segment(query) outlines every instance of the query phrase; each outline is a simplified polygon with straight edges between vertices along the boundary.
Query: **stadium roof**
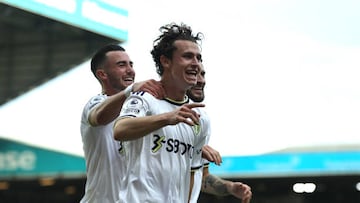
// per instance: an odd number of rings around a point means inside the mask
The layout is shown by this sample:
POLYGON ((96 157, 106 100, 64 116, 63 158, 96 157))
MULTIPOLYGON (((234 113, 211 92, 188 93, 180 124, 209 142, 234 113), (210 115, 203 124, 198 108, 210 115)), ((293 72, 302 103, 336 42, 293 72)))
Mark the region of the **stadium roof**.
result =
POLYGON ((95 49, 105 44, 113 42, 119 42, 119 40, 107 37, 57 21, 1 3, 0 4, 0 28, 1 32, 0 45, 0 106, 9 101, 21 95, 51 79, 73 68, 91 57, 95 49))

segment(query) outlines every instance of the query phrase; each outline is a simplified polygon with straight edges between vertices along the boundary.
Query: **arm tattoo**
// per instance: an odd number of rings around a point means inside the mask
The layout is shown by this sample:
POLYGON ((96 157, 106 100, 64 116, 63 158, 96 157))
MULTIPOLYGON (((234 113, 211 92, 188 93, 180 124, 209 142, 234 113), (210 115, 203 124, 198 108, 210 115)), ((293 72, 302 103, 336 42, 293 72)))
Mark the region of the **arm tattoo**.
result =
POLYGON ((227 190, 227 188, 225 182, 220 178, 210 174, 209 175, 202 179, 202 190, 203 192, 213 194, 218 196, 222 196, 229 195, 229 193, 227 190))

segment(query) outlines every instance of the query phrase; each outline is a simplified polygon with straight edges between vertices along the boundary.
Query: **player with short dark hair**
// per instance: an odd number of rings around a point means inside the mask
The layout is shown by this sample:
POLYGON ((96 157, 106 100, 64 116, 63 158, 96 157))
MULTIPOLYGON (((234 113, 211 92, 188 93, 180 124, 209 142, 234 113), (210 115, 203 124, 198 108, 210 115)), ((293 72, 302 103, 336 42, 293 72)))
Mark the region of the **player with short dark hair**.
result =
POLYGON ((91 59, 91 70, 101 85, 102 92, 90 98, 83 109, 81 120, 81 133, 86 164, 86 172, 87 178, 85 188, 85 193, 80 202, 83 203, 95 202, 108 203, 113 203, 119 200, 119 195, 120 185, 126 169, 123 155, 121 149, 121 144, 113 139, 113 124, 115 119, 119 114, 124 101, 131 91, 143 90, 163 98, 161 85, 158 81, 150 80, 134 84, 135 72, 133 68, 133 63, 123 47, 116 44, 109 44, 98 50, 91 59))

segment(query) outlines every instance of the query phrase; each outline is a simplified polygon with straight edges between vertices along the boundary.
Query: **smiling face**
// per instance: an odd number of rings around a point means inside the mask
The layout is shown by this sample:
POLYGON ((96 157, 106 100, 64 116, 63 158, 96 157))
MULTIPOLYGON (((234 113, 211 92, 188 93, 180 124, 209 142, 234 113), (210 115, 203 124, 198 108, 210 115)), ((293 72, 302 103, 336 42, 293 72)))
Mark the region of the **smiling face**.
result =
POLYGON ((192 86, 196 85, 197 81, 197 76, 200 69, 201 54, 199 46, 195 43, 191 41, 187 40, 177 40, 173 43, 177 50, 174 51, 171 60, 163 56, 162 64, 164 67, 164 73, 162 77, 162 80, 167 82, 171 87, 176 89, 183 93, 192 86))
POLYGON ((128 86, 134 82, 135 74, 133 67, 133 63, 130 59, 128 55, 125 51, 111 51, 106 54, 106 60, 103 67, 97 70, 97 74, 105 87, 105 92, 107 95, 111 95, 123 90, 128 86))
POLYGON ((192 100, 195 102, 201 102, 203 101, 205 96, 204 93, 204 88, 206 83, 205 78, 205 71, 203 65, 200 66, 200 71, 197 76, 197 84, 189 89, 187 92, 187 94, 191 100, 192 100))

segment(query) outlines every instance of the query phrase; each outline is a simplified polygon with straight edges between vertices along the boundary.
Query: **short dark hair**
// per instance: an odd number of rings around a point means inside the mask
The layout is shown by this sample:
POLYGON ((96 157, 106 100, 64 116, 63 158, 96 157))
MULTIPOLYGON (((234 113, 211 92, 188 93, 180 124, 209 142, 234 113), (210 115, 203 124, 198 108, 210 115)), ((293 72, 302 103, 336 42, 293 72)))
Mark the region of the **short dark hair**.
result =
POLYGON ((156 67, 156 71, 160 76, 162 75, 164 70, 160 62, 160 57, 163 55, 171 60, 174 50, 175 52, 176 48, 173 43, 177 40, 187 40, 200 44, 201 41, 203 37, 203 33, 197 33, 195 36, 193 33, 191 27, 187 26, 187 25, 182 23, 178 25, 174 23, 171 23, 164 26, 161 26, 159 30, 162 34, 155 40, 154 39, 153 48, 151 54, 155 63, 156 67))
POLYGON ((97 78, 96 75, 96 71, 99 67, 103 65, 106 59, 106 54, 111 51, 125 51, 125 49, 121 46, 117 44, 109 44, 107 45, 106 45, 97 51, 93 56, 91 60, 91 70, 95 77, 97 78))

